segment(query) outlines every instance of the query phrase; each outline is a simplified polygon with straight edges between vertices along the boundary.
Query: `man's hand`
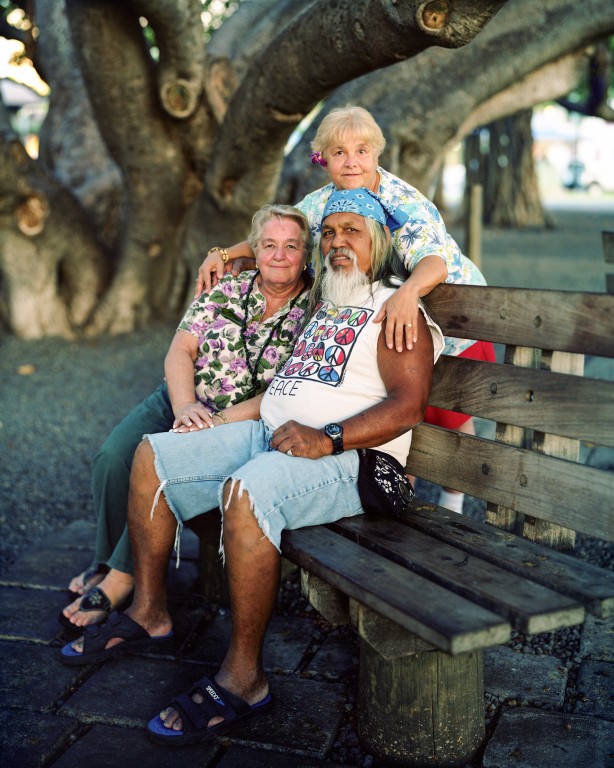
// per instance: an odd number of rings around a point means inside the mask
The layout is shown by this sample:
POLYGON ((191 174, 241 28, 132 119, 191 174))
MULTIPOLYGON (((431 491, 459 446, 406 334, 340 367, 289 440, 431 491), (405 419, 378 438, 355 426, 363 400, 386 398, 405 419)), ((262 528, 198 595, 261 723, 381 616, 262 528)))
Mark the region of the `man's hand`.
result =
POLYGON ((273 448, 290 456, 315 459, 332 454, 332 443, 322 430, 306 426, 294 421, 290 420, 278 428, 273 434, 271 444, 273 448))

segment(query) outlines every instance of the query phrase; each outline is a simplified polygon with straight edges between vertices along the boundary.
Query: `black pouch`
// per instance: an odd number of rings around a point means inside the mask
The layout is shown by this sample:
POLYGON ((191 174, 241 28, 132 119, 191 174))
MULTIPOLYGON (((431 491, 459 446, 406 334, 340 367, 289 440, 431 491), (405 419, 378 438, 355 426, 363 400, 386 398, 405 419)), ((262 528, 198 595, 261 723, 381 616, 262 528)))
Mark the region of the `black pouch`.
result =
POLYGON ((399 518, 403 512, 407 510, 414 495, 414 490, 401 464, 393 457, 388 454, 372 449, 358 449, 359 463, 358 490, 362 506, 365 512, 376 515, 384 515, 399 518))

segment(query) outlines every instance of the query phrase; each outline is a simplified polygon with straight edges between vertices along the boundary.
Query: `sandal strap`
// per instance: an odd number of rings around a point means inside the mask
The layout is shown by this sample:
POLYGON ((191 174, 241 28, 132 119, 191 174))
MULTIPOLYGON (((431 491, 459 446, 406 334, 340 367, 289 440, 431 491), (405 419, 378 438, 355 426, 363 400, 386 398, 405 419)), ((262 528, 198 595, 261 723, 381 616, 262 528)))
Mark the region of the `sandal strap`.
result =
POLYGON ((109 613, 113 610, 112 604, 106 593, 99 587, 95 587, 87 593, 80 602, 79 610, 83 612, 94 611, 103 611, 109 613))
POLYGON ((204 729, 211 719, 218 716, 223 717, 224 721, 228 723, 250 709, 249 705, 237 696, 209 679, 205 677, 195 683, 187 693, 181 694, 173 699, 169 705, 179 713, 182 719, 184 734, 204 729), (203 697, 203 701, 199 703, 195 702, 192 697, 197 693, 203 697))
POLYGON ((119 638, 130 641, 130 640, 145 639, 150 637, 146 630, 124 613, 112 612, 103 624, 85 626, 83 634, 84 639, 83 650, 83 654, 104 650, 109 640, 115 638, 119 638))

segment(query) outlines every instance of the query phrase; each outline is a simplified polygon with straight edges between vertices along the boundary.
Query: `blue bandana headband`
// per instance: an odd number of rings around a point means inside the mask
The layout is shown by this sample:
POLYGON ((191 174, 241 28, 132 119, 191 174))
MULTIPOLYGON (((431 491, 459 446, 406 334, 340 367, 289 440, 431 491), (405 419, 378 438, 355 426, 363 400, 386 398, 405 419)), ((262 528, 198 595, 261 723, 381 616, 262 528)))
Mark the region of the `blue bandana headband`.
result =
POLYGON ((352 212, 367 218, 373 219, 393 231, 403 226, 408 220, 409 216, 398 207, 394 208, 371 191, 365 188, 343 190, 334 190, 331 194, 324 209, 322 220, 333 213, 352 212))

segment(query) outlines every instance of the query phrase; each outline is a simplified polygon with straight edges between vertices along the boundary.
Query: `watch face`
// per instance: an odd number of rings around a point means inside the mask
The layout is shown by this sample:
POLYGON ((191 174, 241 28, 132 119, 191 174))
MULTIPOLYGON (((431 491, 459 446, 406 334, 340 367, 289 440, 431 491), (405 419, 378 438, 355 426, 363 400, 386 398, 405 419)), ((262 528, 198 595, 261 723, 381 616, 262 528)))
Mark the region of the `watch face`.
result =
POLYGON ((343 452, 344 449, 343 444, 343 428, 338 424, 332 423, 325 426, 324 430, 326 435, 332 440, 333 448, 333 455, 337 455, 343 452))
POLYGON ((343 431, 339 424, 332 424, 326 425, 325 430, 326 433, 329 437, 334 438, 342 435, 343 431))

